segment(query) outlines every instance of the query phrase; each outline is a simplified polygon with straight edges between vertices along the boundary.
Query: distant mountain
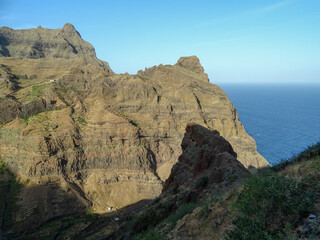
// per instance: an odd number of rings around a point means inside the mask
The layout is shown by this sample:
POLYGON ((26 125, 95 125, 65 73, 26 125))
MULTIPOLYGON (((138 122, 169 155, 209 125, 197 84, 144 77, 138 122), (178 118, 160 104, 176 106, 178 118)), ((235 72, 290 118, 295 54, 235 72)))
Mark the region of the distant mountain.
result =
POLYGON ((40 27, 32 29, 22 30, 16 30, 6 27, 0 28, 0 56, 5 57, 12 57, 20 59, 58 58, 69 59, 75 59, 81 57, 83 57, 88 63, 97 65, 103 67, 112 72, 108 64, 96 58, 95 50, 91 44, 83 40, 72 24, 67 23, 60 29, 49 29, 40 27))

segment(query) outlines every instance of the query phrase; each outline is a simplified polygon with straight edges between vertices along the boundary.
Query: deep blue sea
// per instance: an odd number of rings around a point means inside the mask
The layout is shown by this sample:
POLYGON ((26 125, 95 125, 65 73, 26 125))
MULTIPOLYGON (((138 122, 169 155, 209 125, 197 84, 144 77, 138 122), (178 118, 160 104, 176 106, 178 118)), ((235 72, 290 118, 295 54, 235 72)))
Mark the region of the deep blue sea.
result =
POLYGON ((265 85, 223 84, 218 84, 226 93, 238 112, 240 120, 244 126, 248 134, 256 140, 258 152, 266 158, 272 166, 282 160, 287 159, 298 153, 311 145, 320 141, 320 85, 265 85))

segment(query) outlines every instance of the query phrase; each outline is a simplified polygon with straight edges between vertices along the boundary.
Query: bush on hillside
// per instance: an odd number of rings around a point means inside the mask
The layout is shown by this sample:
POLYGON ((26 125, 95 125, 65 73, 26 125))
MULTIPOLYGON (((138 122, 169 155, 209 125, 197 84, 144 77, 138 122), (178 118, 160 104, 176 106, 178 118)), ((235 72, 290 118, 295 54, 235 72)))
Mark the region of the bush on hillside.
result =
POLYGON ((313 206, 312 201, 312 194, 305 191, 302 185, 293 180, 281 176, 271 175, 265 176, 253 176, 246 181, 240 194, 237 200, 233 205, 233 209, 238 213, 238 215, 233 222, 234 229, 228 232, 227 233, 227 240, 254 240, 258 239, 263 240, 279 239, 279 237, 282 233, 286 222, 297 219, 297 215, 305 213, 311 210, 313 206))

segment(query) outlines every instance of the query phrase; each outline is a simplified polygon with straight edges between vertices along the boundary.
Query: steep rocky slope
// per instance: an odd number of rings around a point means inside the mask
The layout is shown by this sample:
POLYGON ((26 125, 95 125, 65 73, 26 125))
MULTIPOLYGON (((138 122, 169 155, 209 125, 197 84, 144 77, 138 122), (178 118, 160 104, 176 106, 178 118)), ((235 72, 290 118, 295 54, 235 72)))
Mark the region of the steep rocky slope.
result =
POLYGON ((88 63, 95 64, 104 67, 109 71, 112 72, 108 64, 96 58, 95 50, 91 44, 83 40, 72 24, 67 23, 60 29, 50 29, 39 27, 35 29, 20 30, 16 30, 6 27, 0 28, 0 56, 5 57, 12 57, 22 59, 28 58, 31 59, 48 58, 46 57, 57 58, 74 59, 82 56, 88 63))
POLYGON ((130 216, 118 230, 101 239, 122 239, 145 240, 151 239, 162 240, 169 239, 200 240, 213 239, 240 240, 285 240, 290 239, 301 240, 320 239, 320 186, 319 182, 320 174, 320 143, 310 147, 297 156, 272 168, 261 169, 252 176, 237 160, 231 145, 215 131, 210 131, 196 124, 188 124, 182 144, 183 151, 165 184, 162 194, 139 212, 130 216))
MULTIPOLYGON (((168 239, 199 239, 204 240, 219 239, 238 240, 243 239, 254 240, 259 239, 264 240, 295 239, 299 240, 318 239, 320 235, 319 169, 320 165, 320 144, 310 147, 299 155, 272 168, 262 169, 252 176, 236 158, 236 155, 231 146, 217 131, 211 131, 197 124, 189 123, 181 145, 182 151, 179 160, 174 166, 161 195, 152 201, 143 201, 109 214, 94 214, 90 212, 80 215, 76 214, 51 220, 36 230, 2 235, 4 239, 97 239, 163 240, 168 239), (260 224, 261 219, 265 224, 260 224)), ((7 171, 4 166, 0 161, 0 172, 7 171)), ((8 177, 8 173, 1 175, 1 181, 8 177)), ((15 188, 12 182, 10 188, 15 188)), ((12 190, 7 193, 12 196, 12 190)), ((0 210, 3 210, 2 204, 0 210)))
POLYGON ((23 182, 29 181, 25 189, 36 189, 40 186, 46 194, 31 194, 32 190, 24 190, 20 192, 15 208, 18 212, 22 209, 29 208, 21 218, 14 214, 12 221, 18 229, 23 229, 29 224, 35 226, 54 217, 68 215, 77 209, 61 210, 62 205, 68 205, 73 198, 82 206, 76 208, 82 211, 91 208, 100 213, 108 211, 109 207, 116 209, 144 199, 150 199, 159 195, 172 167, 181 153, 180 145, 186 124, 191 121, 219 131, 221 135, 230 142, 238 157, 245 167, 262 167, 268 165, 265 159, 257 153, 254 140, 248 136, 238 118, 238 114, 224 92, 217 86, 210 83, 197 57, 183 57, 174 65, 160 65, 140 71, 135 75, 113 73, 105 62, 98 60, 95 56, 93 47, 82 39, 71 24, 67 24, 61 29, 53 30, 40 28, 27 30, 15 30, 5 27, 0 29, 1 54, 0 99, 0 157, 9 169, 23 182), (52 189, 52 185, 62 194, 55 194, 52 189), (35 204, 31 209, 26 205, 31 202, 35 204), (56 210, 48 212, 54 205, 56 210), (53 193, 55 198, 49 197, 53 193))
POLYGON ((169 177, 165 182, 162 194, 137 215, 131 217, 129 221, 122 228, 107 239, 151 239, 156 236, 160 239, 221 239, 225 230, 230 224, 233 217, 230 213, 229 204, 234 198, 233 191, 239 187, 241 180, 251 175, 248 170, 236 159, 236 154, 229 143, 221 136, 218 131, 211 131, 206 128, 196 124, 189 123, 186 128, 186 132, 181 144, 182 152, 177 163, 174 166, 169 177))

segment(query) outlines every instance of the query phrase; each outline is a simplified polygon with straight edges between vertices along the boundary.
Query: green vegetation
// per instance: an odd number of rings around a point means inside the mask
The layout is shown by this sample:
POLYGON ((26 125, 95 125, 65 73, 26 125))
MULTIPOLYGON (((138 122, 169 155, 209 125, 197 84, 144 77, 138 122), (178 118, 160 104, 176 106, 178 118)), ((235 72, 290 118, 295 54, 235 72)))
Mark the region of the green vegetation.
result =
POLYGON ((35 97, 39 97, 41 94, 41 93, 43 90, 44 89, 51 84, 49 83, 43 83, 43 84, 32 86, 32 89, 31 96, 35 97))
POLYGON ((94 213, 94 209, 90 209, 88 210, 87 210, 86 214, 89 215, 95 214, 94 213))
MULTIPOLYGON (((235 190, 231 192, 230 198, 235 200, 231 206, 231 213, 235 216, 233 222, 233 227, 226 232, 226 239, 229 240, 293 240, 298 239, 295 230, 309 214, 315 210, 315 204, 320 198, 320 160, 317 148, 310 146, 311 153, 304 151, 302 154, 307 157, 295 156, 295 161, 291 161, 276 171, 274 168, 260 171, 255 175, 248 178, 243 182, 239 193, 235 190)), ((205 222, 210 213, 216 209, 223 209, 227 206, 226 200, 222 200, 221 196, 222 192, 214 192, 211 196, 207 197, 196 203, 192 202, 183 203, 175 210, 175 200, 171 205, 171 209, 168 201, 166 204, 161 203, 161 198, 155 199, 151 208, 137 216, 131 224, 131 230, 126 229, 135 234, 132 234, 136 240, 149 239, 164 239, 164 232, 169 231, 175 227, 176 223, 186 215, 192 213, 196 207, 200 207, 199 220, 205 222)), ((194 186, 198 188, 203 188, 207 186, 208 180, 205 175, 196 179, 194 186)), ((237 181, 236 175, 231 172, 229 178, 231 182, 237 181)), ((305 239, 310 239, 314 236, 318 237, 317 233, 312 233, 305 239)), ((224 214, 231 214, 227 212, 224 214)))
POLYGON ((93 220, 95 218, 94 209, 88 209, 85 216, 86 221, 88 221, 88 222, 93 220))
POLYGON ((0 159, 0 174, 5 172, 7 169, 5 165, 5 164, 1 158, 0 159))
POLYGON ((87 123, 85 119, 79 116, 78 118, 77 116, 77 121, 82 125, 87 125, 87 123))
MULTIPOLYGON (((233 222, 234 228, 227 232, 227 240, 252 240, 259 239, 263 240, 290 239, 298 239, 293 231, 309 213, 315 210, 315 203, 319 203, 320 191, 320 144, 318 143, 304 151, 300 154, 275 166, 270 170, 266 171, 262 171, 257 175, 251 177, 244 182, 242 190, 237 199, 232 206, 236 216, 233 222)), ((314 236, 319 237, 319 232, 313 232, 307 239, 315 239, 314 236)))
POLYGON ((186 215, 192 213, 196 206, 196 204, 194 203, 185 203, 179 206, 179 207, 174 214, 171 215, 167 218, 165 220, 166 223, 174 224, 181 219, 186 215))
POLYGON ((301 214, 309 212, 313 207, 312 193, 308 192, 296 181, 283 177, 273 174, 265 176, 251 176, 244 184, 243 189, 233 207, 239 214, 233 222, 235 229, 228 233, 228 239, 232 240, 239 239, 246 239, 250 240, 259 239, 263 240, 278 239, 283 232, 284 225, 286 220, 296 218, 301 214))
POLYGON ((28 123, 29 121, 29 117, 24 117, 23 119, 25 123, 28 123))
POLYGON ((320 142, 317 143, 317 144, 310 146, 305 150, 303 151, 298 155, 296 155, 291 158, 287 160, 282 161, 281 163, 274 166, 271 168, 275 171, 280 171, 282 170, 289 165, 290 165, 304 161, 311 160, 319 159, 320 157, 320 142))
POLYGON ((142 233, 140 233, 133 237, 133 240, 163 240, 165 239, 163 235, 159 233, 153 228, 149 228, 148 230, 142 233))
POLYGON ((46 89, 49 85, 50 87, 50 83, 43 83, 41 84, 32 86, 31 92, 30 92, 25 100, 25 101, 29 101, 33 99, 41 96, 45 88, 46 89))
POLYGON ((38 122, 39 123, 45 123, 49 121, 50 120, 51 122, 50 116, 49 118, 46 114, 51 112, 63 109, 63 107, 60 107, 52 109, 47 109, 42 111, 38 113, 23 117, 22 120, 27 124, 29 123, 32 118, 38 122))
POLYGON ((220 205, 221 198, 222 197, 218 195, 220 194, 214 193, 211 197, 207 199, 200 203, 202 204, 198 205, 200 206, 200 216, 202 217, 206 217, 209 212, 210 214, 210 206, 215 203, 219 203, 217 204, 220 205))
POLYGON ((150 240, 148 239, 161 240, 165 238, 161 233, 158 228, 160 226, 166 225, 168 229, 172 229, 180 219, 181 219, 186 215, 192 213, 197 206, 194 202, 188 203, 184 203, 179 206, 174 212, 173 209, 174 204, 168 201, 160 203, 159 199, 155 199, 154 204, 154 208, 150 209, 139 214, 130 221, 128 225, 129 227, 128 231, 134 232, 135 234, 133 239, 138 240, 143 240, 141 239, 150 240))

